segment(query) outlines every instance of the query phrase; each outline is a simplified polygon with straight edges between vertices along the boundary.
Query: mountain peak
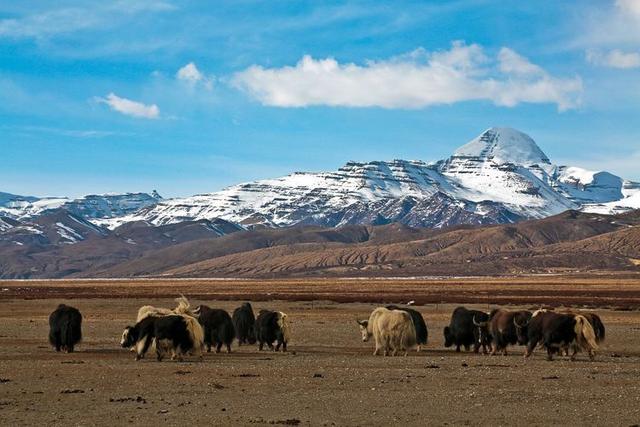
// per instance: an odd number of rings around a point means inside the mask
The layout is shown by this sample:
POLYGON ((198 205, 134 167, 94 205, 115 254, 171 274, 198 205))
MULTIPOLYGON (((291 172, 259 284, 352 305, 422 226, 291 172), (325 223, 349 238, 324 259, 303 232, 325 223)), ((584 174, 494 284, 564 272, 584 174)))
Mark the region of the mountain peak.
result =
POLYGON ((506 163, 510 163, 527 166, 535 164, 551 164, 548 158, 531 137, 513 128, 501 127, 493 127, 486 130, 480 135, 458 149, 454 153, 454 157, 475 157, 501 164, 506 163))

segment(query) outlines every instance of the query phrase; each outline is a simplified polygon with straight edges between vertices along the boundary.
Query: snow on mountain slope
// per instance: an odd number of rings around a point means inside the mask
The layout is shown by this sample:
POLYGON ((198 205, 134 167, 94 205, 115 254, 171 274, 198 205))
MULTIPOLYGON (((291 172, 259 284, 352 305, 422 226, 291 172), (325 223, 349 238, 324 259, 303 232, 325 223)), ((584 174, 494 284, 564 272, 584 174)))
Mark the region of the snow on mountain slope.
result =
POLYGON ((6 193, 0 193, 0 214, 15 218, 30 218, 55 209, 62 208, 76 215, 90 219, 109 218, 123 216, 149 206, 155 205, 162 198, 155 190, 152 194, 142 193, 111 194, 97 195, 88 195, 78 199, 70 199, 65 197, 57 198, 52 197, 40 198, 29 196, 19 196, 6 193))
POLYGON ((39 198, 31 196, 27 196, 15 195, 7 193, 0 193, 0 214, 3 215, 14 218, 26 217, 27 216, 36 215, 45 210, 58 208, 70 199, 65 198, 56 198, 52 197, 46 198, 39 198))
POLYGON ((473 201, 489 200, 501 203, 511 210, 525 217, 538 218, 559 213, 568 209, 576 209, 578 206, 556 191, 550 185, 555 168, 544 154, 530 137, 512 129, 502 128, 492 128, 459 149, 448 159, 440 163, 440 172, 463 187, 467 190, 456 194, 460 197, 473 201))
POLYGON ((600 171, 598 172, 586 170, 578 167, 565 167, 563 166, 558 168, 559 175, 558 180, 559 190, 570 199, 578 202, 595 203, 605 203, 619 200, 624 197, 623 192, 624 180, 608 172, 600 171))
POLYGON ((587 212, 606 214, 613 214, 622 213, 634 209, 640 209, 640 183, 625 180, 622 184, 622 199, 601 203, 588 203, 583 206, 583 210, 587 212))
POLYGON ((477 158, 484 162, 489 161, 498 164, 511 163, 524 166, 546 164, 550 164, 549 159, 537 145, 533 139, 527 135, 514 129, 508 128, 499 128, 495 127, 487 130, 466 144, 455 150, 453 157, 464 158, 477 158))

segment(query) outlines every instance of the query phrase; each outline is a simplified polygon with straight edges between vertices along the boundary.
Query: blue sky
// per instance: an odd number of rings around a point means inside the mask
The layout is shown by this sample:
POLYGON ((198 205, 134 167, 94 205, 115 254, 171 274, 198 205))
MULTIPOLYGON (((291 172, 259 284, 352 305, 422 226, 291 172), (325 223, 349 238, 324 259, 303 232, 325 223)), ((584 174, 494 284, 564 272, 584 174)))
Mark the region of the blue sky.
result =
POLYGON ((441 159, 489 126, 511 126, 530 134, 555 163, 611 171, 629 179, 640 179, 640 0, 596 1, 538 2, 465 0, 446 2, 398 1, 386 6, 376 1, 339 2, 297 1, 262 2, 245 0, 207 2, 149 1, 0 1, 0 190, 17 194, 78 196, 89 193, 157 190, 164 196, 182 196, 213 191, 235 183, 286 174, 296 170, 333 170, 350 160, 441 159))

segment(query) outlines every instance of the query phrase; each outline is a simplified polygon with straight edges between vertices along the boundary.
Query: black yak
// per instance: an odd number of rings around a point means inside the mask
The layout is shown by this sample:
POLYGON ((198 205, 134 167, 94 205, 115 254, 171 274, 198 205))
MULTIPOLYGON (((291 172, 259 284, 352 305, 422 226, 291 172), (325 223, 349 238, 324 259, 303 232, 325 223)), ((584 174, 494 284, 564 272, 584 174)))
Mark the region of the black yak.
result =
POLYGON ((171 349, 172 359, 182 360, 182 354, 191 353, 202 359, 202 350, 204 338, 203 329, 196 318, 186 315, 169 315, 160 317, 148 316, 144 318, 134 326, 127 326, 122 334, 121 345, 124 349, 135 346, 136 360, 142 359, 155 339, 157 360, 162 361, 166 351, 171 349))
POLYGON ((389 310, 401 310, 407 312, 411 317, 414 325, 416 336, 417 351, 421 351, 421 345, 426 345, 428 341, 428 331, 426 323, 421 313, 416 310, 409 308, 405 307, 401 307, 393 305, 390 305, 386 307, 389 310))
POLYGON ((255 338, 259 345, 259 350, 263 349, 265 343, 270 349, 274 349, 273 342, 277 342, 275 351, 279 351, 281 346, 284 353, 287 349, 287 344, 289 340, 289 328, 288 316, 284 313, 276 311, 261 310, 255 322, 255 338))
POLYGON ((473 343, 475 353, 478 353, 480 347, 483 347, 483 353, 487 354, 487 347, 490 346, 491 338, 488 329, 489 314, 476 310, 469 310, 462 306, 456 308, 452 314, 449 326, 444 328, 445 347, 456 346, 456 352, 460 351, 462 345, 468 351, 473 343))
POLYGON ((194 311, 198 319, 204 330, 204 343, 209 353, 213 344, 216 346, 215 352, 219 354, 222 345, 225 345, 228 353, 231 353, 231 344, 235 336, 235 332, 231 317, 225 310, 219 309, 213 309, 205 305, 199 305, 194 311))
POLYGON ((74 351, 74 346, 81 341, 82 337, 81 328, 82 316, 78 309, 61 303, 51 314, 49 318, 49 327, 50 325, 49 340, 50 344, 54 347, 56 352, 63 351, 70 353, 74 351))
POLYGON ((232 318, 233 324, 238 341, 238 345, 249 344, 255 344, 256 340, 255 325, 255 318, 251 304, 249 302, 245 302, 239 307, 234 310, 232 318))

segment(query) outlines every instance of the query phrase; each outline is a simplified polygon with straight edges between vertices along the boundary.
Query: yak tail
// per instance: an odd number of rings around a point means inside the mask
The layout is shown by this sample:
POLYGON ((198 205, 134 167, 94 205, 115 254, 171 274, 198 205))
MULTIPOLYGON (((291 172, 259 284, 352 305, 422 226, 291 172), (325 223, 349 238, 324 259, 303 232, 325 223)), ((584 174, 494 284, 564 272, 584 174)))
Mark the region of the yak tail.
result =
POLYGON ((63 323, 60 332, 60 340, 61 344, 69 349, 74 346, 81 341, 81 329, 76 324, 75 319, 71 319, 67 318, 63 323))
POLYGON ((597 341, 600 342, 605 340, 605 327, 600 318, 600 317, 594 314, 595 315, 592 315, 594 331, 596 334, 597 341))
POLYGON ((584 316, 580 315, 575 316, 576 323, 575 327, 575 331, 578 343, 581 347, 590 351, 598 348, 598 345, 596 341, 596 336, 593 328, 589 322, 584 316))
POLYGON ((204 345, 204 331, 202 327, 197 319, 191 316, 187 315, 183 315, 183 320, 184 319, 191 339, 193 343, 193 349, 195 354, 201 357, 202 349, 204 345))
POLYGON ((284 342, 288 342, 289 341, 290 329, 290 325, 287 314, 286 314, 282 312, 278 312, 278 318, 277 322, 282 332, 284 342))
POLYGON ((413 323, 413 321, 412 321, 408 323, 406 329, 405 327, 404 345, 407 350, 416 346, 417 342, 416 328, 415 327, 413 323))
POLYGON ((174 313, 178 314, 182 314, 193 315, 190 310, 190 304, 187 298, 182 295, 181 293, 180 297, 176 298, 175 300, 178 305, 177 306, 173 311, 174 313))

